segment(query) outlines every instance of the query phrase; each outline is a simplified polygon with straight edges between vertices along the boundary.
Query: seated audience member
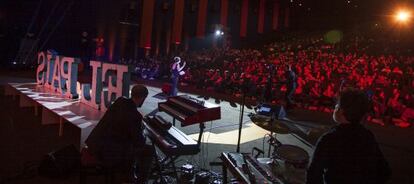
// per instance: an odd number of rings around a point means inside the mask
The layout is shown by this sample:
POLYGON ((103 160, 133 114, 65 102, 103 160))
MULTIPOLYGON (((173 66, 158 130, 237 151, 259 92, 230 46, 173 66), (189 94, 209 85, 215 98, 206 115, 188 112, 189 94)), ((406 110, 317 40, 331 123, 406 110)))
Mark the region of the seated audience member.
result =
MULTIPOLYGON (((371 99, 382 99, 374 102, 375 117, 379 119, 388 119, 392 116, 399 117, 405 112, 390 106, 389 99, 393 98, 392 89, 397 89, 404 96, 404 89, 412 92, 414 85, 414 58, 410 50, 410 55, 400 55, 400 49, 396 52, 381 52, 382 48, 371 47, 383 43, 380 38, 371 43, 359 41, 367 38, 355 35, 343 40, 342 44, 332 45, 325 43, 319 34, 311 34, 305 38, 294 37, 295 39, 286 38, 266 45, 262 48, 252 49, 236 49, 220 50, 214 49, 186 52, 183 56, 188 62, 186 73, 191 72, 191 75, 185 75, 182 81, 199 89, 214 90, 219 93, 230 95, 240 94, 244 76, 251 76, 251 94, 261 94, 265 91, 272 95, 264 95, 276 99, 282 99, 284 94, 291 91, 288 85, 279 85, 278 82, 285 80, 285 65, 291 62, 297 81, 297 90, 286 101, 295 99, 296 104, 301 107, 308 107, 313 110, 321 110, 326 111, 331 110, 332 95, 337 93, 338 81, 346 79, 348 84, 363 90, 371 90, 375 91, 371 99), (266 91, 266 84, 267 76, 272 76, 272 89, 266 91), (381 95, 377 91, 385 93, 381 95), (386 55, 377 55, 381 53, 386 55)), ((139 76, 148 79, 157 78, 161 79, 170 76, 170 64, 160 64, 158 74, 153 77, 152 71, 147 71, 155 65, 157 60, 147 58, 139 63, 139 76)), ((169 59, 161 58, 160 63, 170 63, 169 59)))
POLYGON ((361 124, 369 110, 369 101, 365 93, 361 91, 352 89, 344 90, 340 96, 339 101, 333 114, 333 119, 338 125, 334 127, 320 138, 318 142, 311 162, 307 172, 307 184, 319 184, 323 183, 328 184, 345 184, 356 183, 375 184, 386 183, 390 176, 391 171, 388 164, 383 155, 373 134, 361 124))
POLYGON ((144 129, 142 121, 142 116, 136 107, 141 107, 148 94, 148 91, 146 87, 142 85, 135 85, 131 91, 131 98, 119 97, 108 109, 102 118, 86 140, 89 152, 104 166, 111 169, 120 170, 128 172, 131 174, 133 169, 137 172, 139 180, 145 180, 145 171, 150 170, 146 167, 152 162, 152 148, 145 144, 146 139, 143 133, 144 129))
POLYGON ((402 120, 408 123, 409 123, 410 126, 412 126, 414 122, 414 98, 413 100, 414 94, 409 94, 409 92, 405 94, 401 99, 403 106, 401 117, 401 121, 402 120))

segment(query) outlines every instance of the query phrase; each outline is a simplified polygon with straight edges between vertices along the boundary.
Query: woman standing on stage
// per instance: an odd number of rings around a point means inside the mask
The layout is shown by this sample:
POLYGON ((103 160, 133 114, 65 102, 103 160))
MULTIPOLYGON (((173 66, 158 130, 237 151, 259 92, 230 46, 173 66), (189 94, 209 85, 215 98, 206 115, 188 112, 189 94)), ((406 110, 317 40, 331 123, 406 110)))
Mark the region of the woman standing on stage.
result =
POLYGON ((174 57, 174 63, 172 64, 171 71, 172 85, 171 96, 177 96, 178 90, 178 86, 179 76, 184 75, 185 73, 183 70, 186 64, 185 62, 184 62, 181 67, 181 58, 179 57, 174 57))

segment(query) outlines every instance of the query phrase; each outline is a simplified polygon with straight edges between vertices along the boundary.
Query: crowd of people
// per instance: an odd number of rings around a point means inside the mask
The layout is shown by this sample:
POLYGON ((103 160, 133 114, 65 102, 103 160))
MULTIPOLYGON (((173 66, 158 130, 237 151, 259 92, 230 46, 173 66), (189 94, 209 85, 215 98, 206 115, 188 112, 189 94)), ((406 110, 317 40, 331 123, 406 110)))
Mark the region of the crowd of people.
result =
POLYGON ((157 78, 159 78, 160 72, 160 61, 158 60, 153 59, 149 58, 139 60, 133 59, 129 59, 121 58, 118 62, 118 63, 128 65, 134 66, 133 71, 134 76, 144 79, 153 80, 157 78))
MULTIPOLYGON (((297 77, 297 87, 293 98, 297 106, 314 110, 332 111, 341 83, 366 91, 373 103, 371 118, 385 119, 388 123, 393 118, 399 118, 407 122, 412 122, 414 118, 414 56, 409 54, 400 54, 400 52, 392 52, 392 47, 386 46, 382 47, 386 55, 373 53, 378 47, 379 41, 355 37, 337 44, 327 44, 322 37, 312 37, 268 44, 259 49, 214 49, 180 54, 182 59, 187 62, 186 73, 179 81, 183 84, 193 85, 198 88, 238 96, 244 94, 252 99, 263 100, 266 95, 266 91, 271 85, 271 101, 277 103, 284 101, 283 97, 287 91, 286 82, 286 66, 291 66, 297 77)), ((157 67, 158 76, 168 75, 168 68, 161 69, 157 67)))

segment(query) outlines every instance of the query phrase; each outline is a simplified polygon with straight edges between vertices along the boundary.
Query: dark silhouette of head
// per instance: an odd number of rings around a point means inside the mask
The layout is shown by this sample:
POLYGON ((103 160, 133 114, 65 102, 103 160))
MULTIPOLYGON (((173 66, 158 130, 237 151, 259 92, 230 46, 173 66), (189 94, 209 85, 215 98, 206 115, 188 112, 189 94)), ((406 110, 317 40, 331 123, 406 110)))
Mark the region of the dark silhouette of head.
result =
POLYGON ((134 86, 133 87, 131 91, 131 98, 134 102, 137 107, 141 107, 143 103, 148 95, 148 90, 144 85, 138 84, 134 86))
POLYGON ((343 90, 340 95, 338 103, 336 106, 333 116, 335 121, 339 123, 360 123, 369 111, 370 106, 370 102, 367 95, 362 91, 357 89, 348 88, 348 89, 343 90))

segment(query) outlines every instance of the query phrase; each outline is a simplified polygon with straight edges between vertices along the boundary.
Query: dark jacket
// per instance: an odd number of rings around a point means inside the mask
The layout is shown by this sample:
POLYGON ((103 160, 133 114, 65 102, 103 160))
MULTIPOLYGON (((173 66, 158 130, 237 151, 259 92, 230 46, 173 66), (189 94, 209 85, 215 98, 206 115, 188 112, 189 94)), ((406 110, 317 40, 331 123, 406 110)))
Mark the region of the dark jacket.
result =
POLYGON ((90 151, 100 160, 105 164, 112 165, 117 164, 124 160, 131 160, 134 154, 134 150, 145 144, 145 138, 143 134, 143 129, 142 116, 138 111, 133 101, 124 97, 120 97, 109 107, 102 118, 86 140, 86 143, 90 151))
POLYGON ((374 136, 368 129, 358 123, 351 124, 341 124, 335 127, 320 138, 318 142, 309 168, 307 174, 307 184, 320 184, 324 183, 331 184, 379 184, 384 183, 389 179, 391 172, 388 164, 379 148, 374 136))
POLYGON ((286 82, 286 83, 289 89, 290 88, 296 88, 297 84, 297 77, 294 71, 293 70, 289 70, 285 72, 286 82))

